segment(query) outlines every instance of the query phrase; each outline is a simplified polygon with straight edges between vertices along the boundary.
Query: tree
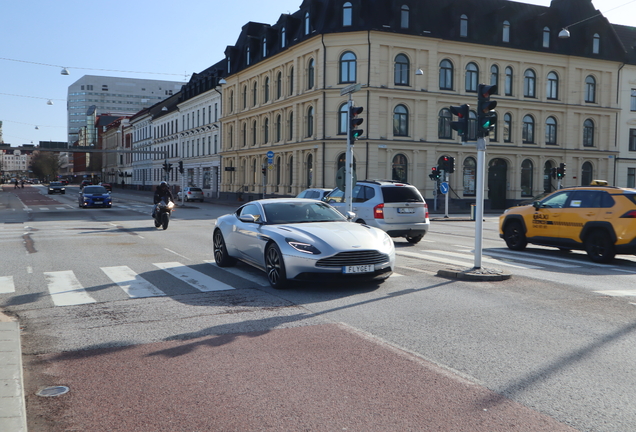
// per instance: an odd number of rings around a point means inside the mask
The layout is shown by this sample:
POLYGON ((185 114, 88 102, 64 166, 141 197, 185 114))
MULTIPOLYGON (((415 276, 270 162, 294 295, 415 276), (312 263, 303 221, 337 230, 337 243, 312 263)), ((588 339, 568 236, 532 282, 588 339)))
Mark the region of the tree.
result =
POLYGON ((47 152, 35 151, 31 158, 31 168, 36 178, 55 178, 58 174, 62 165, 59 153, 55 152, 47 152))

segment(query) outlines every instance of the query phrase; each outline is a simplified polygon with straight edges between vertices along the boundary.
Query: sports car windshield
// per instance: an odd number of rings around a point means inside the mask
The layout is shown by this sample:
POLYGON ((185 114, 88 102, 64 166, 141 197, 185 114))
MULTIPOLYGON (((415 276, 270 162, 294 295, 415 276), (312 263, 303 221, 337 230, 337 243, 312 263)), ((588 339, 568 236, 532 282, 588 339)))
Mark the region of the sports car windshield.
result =
POLYGON ((347 220, 336 210, 328 204, 317 201, 315 202, 297 202, 271 203, 263 205, 264 210, 267 223, 272 224, 296 223, 315 222, 329 222, 333 221, 341 222, 347 220))

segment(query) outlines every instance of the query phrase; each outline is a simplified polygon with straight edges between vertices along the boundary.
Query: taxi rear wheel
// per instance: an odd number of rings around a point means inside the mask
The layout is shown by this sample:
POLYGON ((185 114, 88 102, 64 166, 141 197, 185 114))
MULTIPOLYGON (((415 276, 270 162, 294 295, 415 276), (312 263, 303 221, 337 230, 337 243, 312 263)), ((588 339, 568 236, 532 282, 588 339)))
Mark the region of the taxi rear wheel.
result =
POLYGON ((520 223, 516 221, 508 223, 505 228, 504 233, 504 239, 509 249, 514 250, 522 250, 526 248, 527 244, 527 240, 524 232, 520 223))
POLYGON ((608 233, 597 229, 588 235, 585 240, 585 249, 590 259, 595 262, 600 263, 607 263, 613 260, 615 256, 615 249, 608 233))

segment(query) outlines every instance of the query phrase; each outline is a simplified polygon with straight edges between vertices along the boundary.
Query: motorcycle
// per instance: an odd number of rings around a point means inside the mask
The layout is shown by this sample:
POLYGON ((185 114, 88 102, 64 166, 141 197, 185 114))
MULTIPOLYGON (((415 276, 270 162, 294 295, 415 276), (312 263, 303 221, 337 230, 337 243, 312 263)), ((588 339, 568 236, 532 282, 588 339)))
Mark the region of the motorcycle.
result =
POLYGON ((166 197, 164 197, 156 206, 154 214, 154 223, 157 228, 161 226, 163 230, 167 230, 170 219, 170 216, 175 204, 166 197))

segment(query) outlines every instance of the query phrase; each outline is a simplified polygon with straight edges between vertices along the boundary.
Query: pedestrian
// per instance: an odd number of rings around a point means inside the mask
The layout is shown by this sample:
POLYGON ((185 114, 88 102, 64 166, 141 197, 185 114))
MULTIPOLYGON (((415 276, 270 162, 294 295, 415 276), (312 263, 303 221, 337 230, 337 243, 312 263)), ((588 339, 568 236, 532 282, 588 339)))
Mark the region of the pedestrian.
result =
POLYGON ((14 189, 18 188, 18 181, 16 178, 14 181, 14 189))
POLYGON ((24 184, 25 182, 23 178, 21 181, 21 188, 24 188, 24 184))
POLYGON ((125 182, 126 181, 122 180, 121 185, 122 189, 126 188, 125 187, 125 182))

